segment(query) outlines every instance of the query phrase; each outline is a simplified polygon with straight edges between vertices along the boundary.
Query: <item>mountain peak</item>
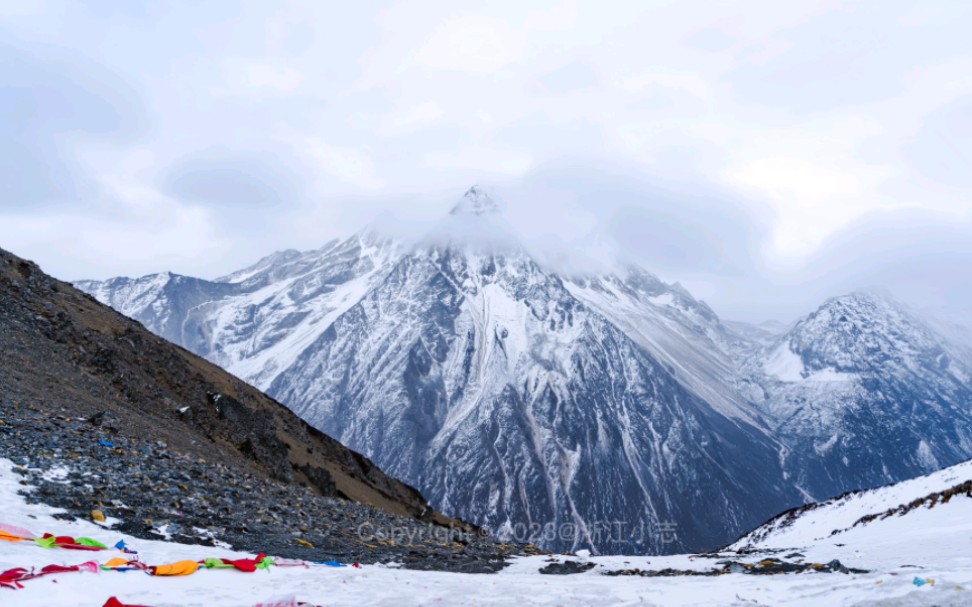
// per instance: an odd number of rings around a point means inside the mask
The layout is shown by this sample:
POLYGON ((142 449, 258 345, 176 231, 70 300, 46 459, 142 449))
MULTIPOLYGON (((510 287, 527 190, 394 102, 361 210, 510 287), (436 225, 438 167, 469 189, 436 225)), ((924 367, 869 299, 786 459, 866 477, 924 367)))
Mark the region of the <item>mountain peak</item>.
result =
POLYGON ((500 213, 500 207, 485 189, 479 185, 472 185, 465 193, 462 198, 453 208, 450 212, 451 215, 477 215, 475 216, 498 214, 500 213))
POLYGON ((814 315, 824 314, 835 315, 853 314, 853 316, 871 318, 877 316, 885 317, 892 316, 911 315, 910 310, 889 293, 878 290, 861 290, 830 298, 821 305, 814 315))

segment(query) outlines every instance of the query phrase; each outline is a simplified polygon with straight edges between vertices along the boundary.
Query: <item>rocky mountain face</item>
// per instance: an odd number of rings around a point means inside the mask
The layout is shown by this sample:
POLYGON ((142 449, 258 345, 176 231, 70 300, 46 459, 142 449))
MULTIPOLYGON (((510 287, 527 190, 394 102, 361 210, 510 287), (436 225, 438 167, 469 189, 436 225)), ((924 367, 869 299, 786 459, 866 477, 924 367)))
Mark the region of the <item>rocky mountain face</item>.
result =
POLYGON ((334 241, 317 250, 308 252, 284 251, 268 256, 251 267, 215 281, 208 281, 165 272, 136 279, 118 278, 103 282, 79 281, 76 286, 123 313, 141 322, 151 331, 200 355, 245 379, 258 388, 266 389, 277 374, 289 367, 315 336, 351 307, 387 273, 387 267, 395 258, 395 245, 366 233, 343 242, 334 241))
POLYGON ((658 360, 594 310, 577 301, 558 278, 545 273, 526 256, 476 255, 445 246, 403 256, 382 283, 335 321, 269 388, 304 418, 370 454, 395 474, 419 484, 439 507, 484 523, 502 536, 542 538, 545 532, 554 546, 596 545, 604 551, 655 549, 660 529, 670 524, 679 528, 672 548, 700 547, 731 529, 753 524, 756 503, 780 505, 788 501, 773 441, 752 424, 726 416, 680 384, 658 360))
POLYGON ((972 452, 972 375, 967 354, 899 304, 879 295, 857 293, 832 299, 745 363, 751 374, 744 389, 756 407, 766 414, 775 435, 788 446, 783 463, 790 479, 809 496, 823 497, 854 488, 874 487, 924 474, 968 458, 972 452))
POLYGON ((539 265, 508 231, 496 204, 481 190, 473 187, 427 240, 410 247, 367 232, 312 252, 279 252, 240 272, 212 281, 168 275, 77 284, 103 301, 264 389, 312 424, 370 456, 383 468, 420 488, 440 510, 484 524, 502 536, 563 548, 593 547, 603 552, 702 550, 721 544, 780 510, 810 500, 913 476, 970 456, 970 358, 898 305, 876 296, 854 295, 832 301, 790 329, 726 323, 679 285, 667 284, 637 266, 601 275, 568 275, 539 265))

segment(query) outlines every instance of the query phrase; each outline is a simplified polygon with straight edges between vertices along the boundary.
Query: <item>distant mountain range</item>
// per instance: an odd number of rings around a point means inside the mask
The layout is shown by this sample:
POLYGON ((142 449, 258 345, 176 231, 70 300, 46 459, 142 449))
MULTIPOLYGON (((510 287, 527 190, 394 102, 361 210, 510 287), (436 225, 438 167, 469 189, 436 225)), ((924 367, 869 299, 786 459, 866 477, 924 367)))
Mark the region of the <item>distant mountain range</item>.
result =
POLYGON ((161 335, 205 357, 274 396, 314 426, 369 456, 385 471, 419 487, 437 509, 489 527, 502 537, 535 541, 557 549, 591 547, 602 552, 666 552, 706 550, 725 543, 779 511, 812 500, 921 475, 972 456, 972 356, 901 305, 881 296, 857 293, 832 299, 791 327, 727 323, 678 284, 667 284, 638 266, 600 274, 565 274, 538 263, 511 233, 490 196, 474 186, 424 242, 408 245, 369 230, 313 251, 280 251, 245 269, 212 281, 164 273, 144 277, 78 282, 77 286, 161 335))

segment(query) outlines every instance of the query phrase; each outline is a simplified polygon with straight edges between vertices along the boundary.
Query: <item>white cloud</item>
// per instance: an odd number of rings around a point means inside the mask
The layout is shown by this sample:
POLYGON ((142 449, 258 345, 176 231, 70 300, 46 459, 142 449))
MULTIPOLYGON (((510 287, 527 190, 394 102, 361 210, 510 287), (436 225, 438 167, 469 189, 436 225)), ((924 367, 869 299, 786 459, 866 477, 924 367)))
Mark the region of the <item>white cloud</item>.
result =
POLYGON ((237 104, 247 100, 259 100, 285 97, 297 93, 305 83, 305 76, 303 72, 285 64, 272 64, 258 58, 247 58, 235 57, 224 61, 218 66, 223 78, 208 83, 207 88, 215 98, 233 99, 237 104))
POLYGON ((279 94, 293 93, 304 81, 304 76, 299 70, 286 66, 274 66, 263 63, 246 63, 243 69, 243 73, 246 79, 246 85, 259 89, 269 89, 279 94))
POLYGON ((417 103, 393 112, 387 115, 382 122, 379 132, 380 136, 389 137, 397 136, 412 132, 437 123, 443 116, 443 111, 441 107, 436 101, 427 99, 417 103))
MULTIPOLYGON (((578 18, 578 9, 576 0, 569 0, 565 2, 554 2, 544 7, 534 8, 528 12, 524 20, 525 29, 529 31, 550 31, 554 32, 567 30, 576 27, 578 18)), ((537 3, 531 3, 531 7, 536 7, 537 3)))
POLYGON ((173 202, 141 206, 137 208, 123 204, 107 204, 99 208, 65 208, 49 211, 43 215, 15 214, 0 214, 0 223, 3 227, 3 246, 17 254, 41 262, 45 270, 63 279, 76 279, 124 274, 143 274, 147 268, 167 269, 183 273, 208 275, 213 268, 226 267, 230 252, 239 251, 217 230, 212 216, 202 209, 173 202), (57 255, 51 255, 51 247, 56 247, 57 255))
MULTIPOLYGON (((312 216, 353 228, 387 201, 404 199, 429 210, 444 190, 459 192, 472 181, 531 182, 546 167, 585 157, 570 183, 583 190, 585 169, 644 175, 666 185, 651 192, 667 201, 661 208, 643 196, 624 208, 634 223, 661 214, 668 223, 661 239, 707 269, 706 276, 689 277, 731 308, 734 294, 759 291, 731 271, 771 260, 795 271, 819 259, 839 234, 874 214, 909 209, 962 219, 969 214, 968 110, 972 91, 972 52, 965 41, 972 3, 944 3, 928 8, 897 0, 879 3, 685 2, 493 2, 477 6, 434 0, 345 5, 339 11, 322 2, 160 8, 147 2, 115 7, 51 0, 43 11, 0 8, 0 25, 11 44, 0 46, 0 63, 22 68, 17 96, 0 98, 0 108, 12 117, 0 126, 0 166, 23 167, 6 175, 6 191, 16 193, 0 223, 0 245, 30 244, 22 232, 30 226, 48 245, 32 248, 56 267, 95 263, 106 272, 162 270, 189 237, 181 268, 199 261, 198 238, 227 245, 243 235, 267 234, 246 255, 290 244, 262 227, 271 221, 275 234, 300 234, 313 247, 312 216), (265 214, 191 200, 188 194, 220 190, 222 178, 248 172, 270 192, 298 199, 270 207, 265 214), (122 238, 135 233, 163 257, 125 261, 121 244, 95 243, 101 258, 78 257, 67 232, 75 216, 84 229, 122 238), (686 243, 712 240, 712 228, 666 208, 680 206, 715 215, 748 235, 742 240, 717 230, 725 244, 695 255, 686 243), (176 194, 163 188, 167 178, 208 153, 219 158, 207 181, 176 194), (761 209, 758 217, 742 214, 750 229, 723 213, 741 190, 761 209), (141 222, 168 225, 153 238, 141 222), (38 62, 55 48, 65 50, 54 62, 38 62), (703 182, 706 204, 691 199, 703 182), (730 260, 718 275, 718 255, 730 260)), ((550 233, 573 234, 568 210, 550 222, 550 233)), ((624 189, 599 185, 602 196, 624 197, 624 189)), ((586 225, 596 212, 589 209, 575 218, 586 225)), ((614 226, 607 216, 598 229, 614 226)))
POLYGON ((382 181, 378 175, 374 164, 368 151, 362 148, 334 145, 329 143, 322 138, 314 137, 303 140, 303 151, 312 159, 314 166, 328 175, 365 190, 373 190, 381 187, 382 181))
POLYGON ((483 74, 490 74, 522 59, 524 51, 524 42, 523 35, 507 22, 500 19, 482 16, 465 16, 445 22, 434 31, 426 44, 418 50, 414 58, 417 63, 425 68, 448 70, 457 70, 483 74))
POLYGON ((643 93, 653 88, 658 87, 686 93, 705 101, 709 100, 712 94, 708 83, 696 74, 686 73, 649 71, 635 74, 623 79, 620 88, 627 93, 643 93))
POLYGON ((728 171, 729 180, 775 202, 779 212, 779 218, 773 238, 771 255, 782 255, 789 258, 800 258, 812 253, 826 237, 874 207, 874 202, 867 197, 874 186, 889 175, 881 169, 860 166, 837 168, 795 157, 765 157, 728 171))
POLYGON ((466 147, 460 149, 444 151, 432 151, 425 155, 424 162, 426 166, 438 170, 460 170, 483 176, 509 175, 514 176, 523 174, 531 167, 532 159, 528 154, 515 150, 484 147, 466 147))

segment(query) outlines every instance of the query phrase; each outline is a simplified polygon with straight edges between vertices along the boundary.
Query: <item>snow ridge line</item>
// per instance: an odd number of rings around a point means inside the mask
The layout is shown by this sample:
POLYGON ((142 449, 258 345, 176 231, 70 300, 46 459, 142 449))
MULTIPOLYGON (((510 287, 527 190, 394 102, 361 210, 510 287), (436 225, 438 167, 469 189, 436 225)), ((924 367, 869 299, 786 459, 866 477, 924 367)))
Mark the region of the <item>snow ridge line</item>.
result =
POLYGON ((881 520, 896 516, 901 516, 923 505, 929 509, 933 508, 938 504, 947 504, 951 498, 957 495, 963 495, 972 499, 972 480, 969 480, 942 491, 934 492, 921 498, 916 499, 908 503, 891 508, 882 513, 878 513, 866 515, 857 520, 851 527, 832 531, 832 536, 858 526, 867 524, 875 520, 881 520))

